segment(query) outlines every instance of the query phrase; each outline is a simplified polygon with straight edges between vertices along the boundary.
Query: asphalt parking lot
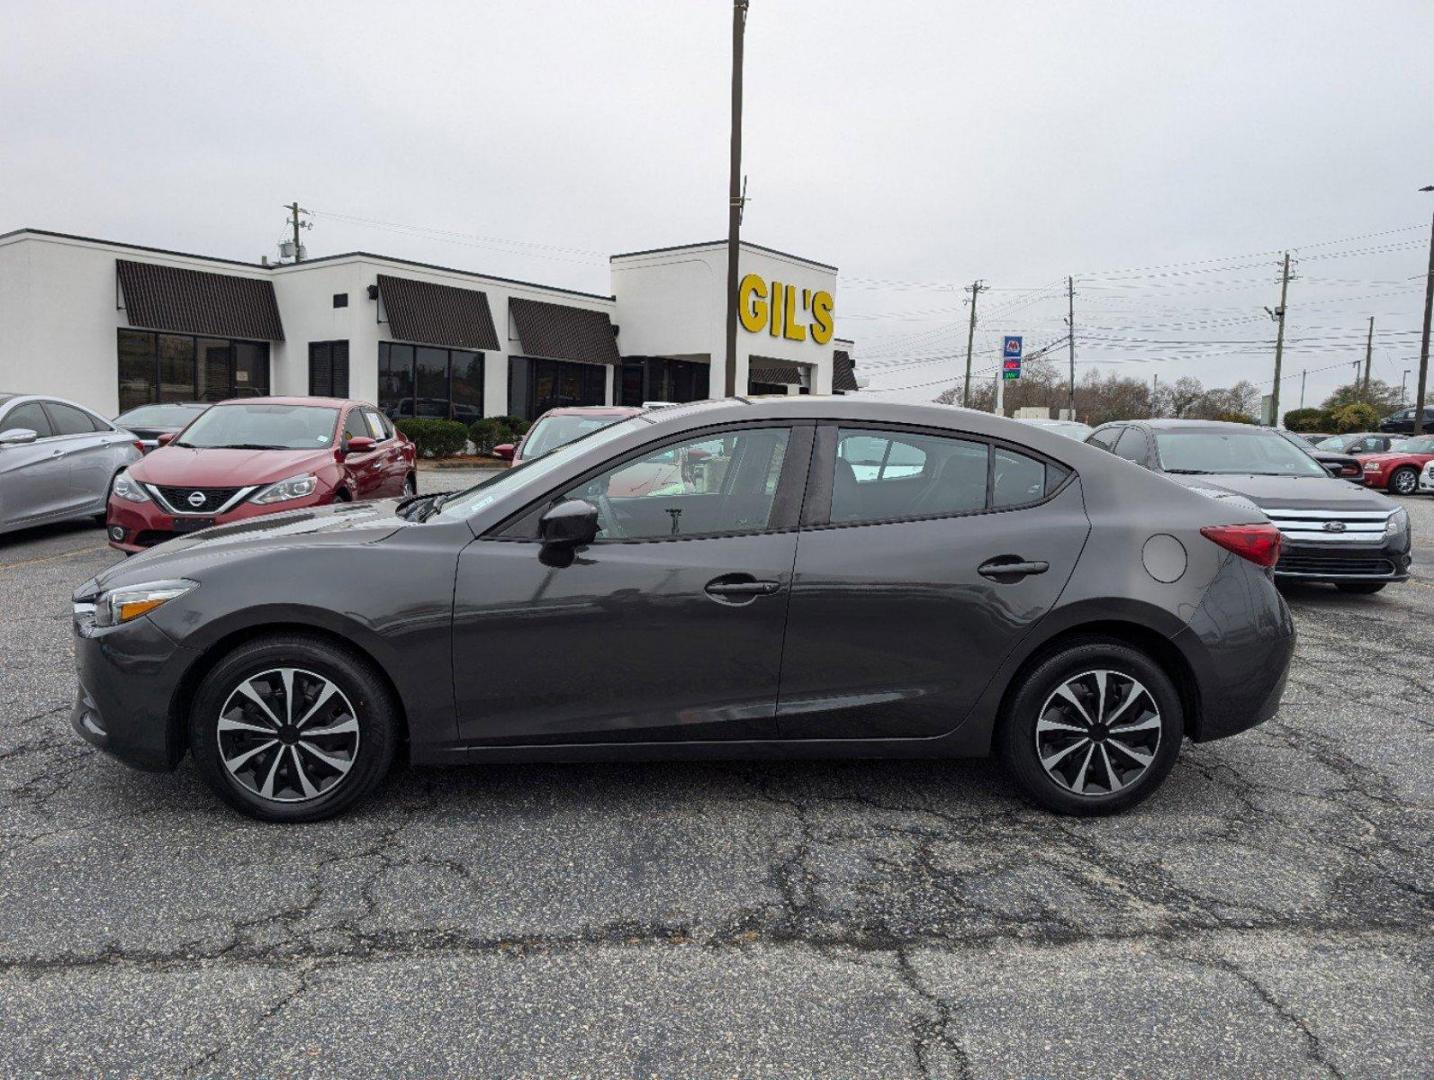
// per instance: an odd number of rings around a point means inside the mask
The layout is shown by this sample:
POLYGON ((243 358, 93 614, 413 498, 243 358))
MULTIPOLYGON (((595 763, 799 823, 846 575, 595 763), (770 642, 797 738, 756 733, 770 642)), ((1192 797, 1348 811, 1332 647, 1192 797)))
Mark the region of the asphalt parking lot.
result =
POLYGON ((1282 711, 1271 723, 1231 740, 1186 748, 1164 791, 1126 816, 1084 822, 1026 808, 988 762, 535 766, 399 771, 376 799, 339 821, 280 829, 239 818, 205 793, 188 762, 172 777, 137 774, 93 751, 71 733, 70 589, 115 559, 94 526, 57 527, 0 539, 0 1017, 0 1075, 212 1076, 799 1077, 1428 1076, 1434 1055, 1434 753, 1434 497, 1404 499, 1415 524, 1417 578, 1367 598, 1312 587, 1289 594, 1301 637, 1282 711))

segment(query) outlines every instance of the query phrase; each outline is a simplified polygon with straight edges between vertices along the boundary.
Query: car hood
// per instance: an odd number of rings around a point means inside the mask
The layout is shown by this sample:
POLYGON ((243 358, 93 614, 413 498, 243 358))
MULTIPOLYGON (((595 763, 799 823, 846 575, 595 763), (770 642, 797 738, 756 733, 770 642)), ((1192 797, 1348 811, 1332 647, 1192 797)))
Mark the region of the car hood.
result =
POLYGON ((334 449, 287 450, 201 449, 169 445, 158 448, 130 469, 131 475, 139 481, 163 486, 208 487, 242 487, 276 482, 300 473, 312 471, 334 462, 334 449))
POLYGON ((1363 454, 1358 455, 1360 461, 1365 464, 1374 464, 1385 466, 1394 463, 1411 463, 1420 464, 1434 457, 1434 455, 1419 453, 1396 453, 1387 452, 1383 453, 1363 454))
POLYGON ((120 585, 190 576, 201 571, 206 565, 252 553, 283 548, 324 546, 333 547, 375 543, 412 524, 397 516, 398 499, 387 499, 358 503, 341 503, 250 518, 172 539, 113 566, 75 591, 76 598, 120 585))
POLYGON ((1167 478, 1186 487, 1217 498, 1239 497, 1262 509, 1296 509, 1391 510, 1398 505, 1385 496, 1332 477, 1297 477, 1237 474, 1167 474, 1167 478))

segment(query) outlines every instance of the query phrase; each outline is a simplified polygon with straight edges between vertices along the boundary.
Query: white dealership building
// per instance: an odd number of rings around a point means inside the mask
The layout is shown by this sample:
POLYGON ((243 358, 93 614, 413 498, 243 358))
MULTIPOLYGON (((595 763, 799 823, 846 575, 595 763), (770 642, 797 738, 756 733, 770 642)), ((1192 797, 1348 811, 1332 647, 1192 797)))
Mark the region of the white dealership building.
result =
MULTIPOLYGON (((530 419, 554 406, 696 400, 723 393, 726 245, 720 240, 611 256, 611 295, 598 295, 361 252, 275 265, 247 263, 32 229, 0 234, 0 391, 43 393, 69 398, 109 416, 151 401, 219 400, 233 396, 323 394, 376 401, 391 417, 434 416, 465 420, 508 414, 530 419)), ((856 389, 851 343, 833 337, 836 267, 753 244, 742 244, 737 386, 742 393, 840 393, 856 389)))

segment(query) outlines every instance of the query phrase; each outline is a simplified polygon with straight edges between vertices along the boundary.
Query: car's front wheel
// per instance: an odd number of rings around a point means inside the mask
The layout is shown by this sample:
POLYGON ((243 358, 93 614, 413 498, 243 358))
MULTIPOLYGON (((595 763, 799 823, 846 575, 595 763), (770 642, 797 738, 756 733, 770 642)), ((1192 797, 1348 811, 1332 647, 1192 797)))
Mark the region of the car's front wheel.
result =
POLYGON ((1043 658, 1024 674, 1001 720, 996 739, 998 754, 1011 775, 1029 799, 1046 808, 1064 814, 1087 815, 1117 812, 1144 800, 1163 782, 1176 760, 1185 727, 1180 699, 1169 677, 1149 656, 1125 644, 1111 640, 1087 639, 1071 642, 1043 658))
POLYGON ((1403 495, 1412 495, 1417 491, 1418 483, 1418 474, 1416 469, 1406 466, 1398 469, 1392 474, 1388 482, 1388 490, 1392 493, 1403 495))
POLYGON ((204 678, 194 698, 190 719, 190 744, 199 773, 222 799, 248 815, 268 821, 297 822, 320 820, 342 812, 371 791, 390 768, 399 737, 397 711, 385 684, 368 663, 322 638, 285 634, 244 643, 223 659, 204 678))

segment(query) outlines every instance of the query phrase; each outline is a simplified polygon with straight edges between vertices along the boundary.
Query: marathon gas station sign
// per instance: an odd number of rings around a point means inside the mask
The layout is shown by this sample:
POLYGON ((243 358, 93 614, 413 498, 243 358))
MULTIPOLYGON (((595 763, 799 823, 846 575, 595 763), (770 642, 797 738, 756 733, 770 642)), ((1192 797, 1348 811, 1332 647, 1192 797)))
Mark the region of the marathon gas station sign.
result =
POLYGON ((741 325, 749 332, 755 334, 765 332, 772 336, 800 342, 809 338, 821 346, 829 343, 833 333, 833 298, 829 292, 812 290, 774 280, 769 282, 756 274, 748 274, 741 281, 739 288, 739 310, 741 325))

